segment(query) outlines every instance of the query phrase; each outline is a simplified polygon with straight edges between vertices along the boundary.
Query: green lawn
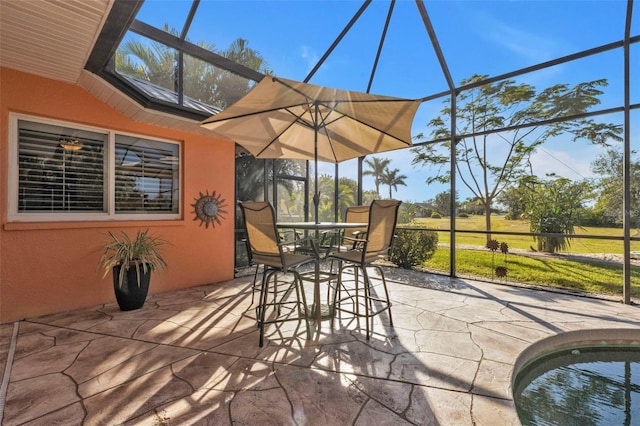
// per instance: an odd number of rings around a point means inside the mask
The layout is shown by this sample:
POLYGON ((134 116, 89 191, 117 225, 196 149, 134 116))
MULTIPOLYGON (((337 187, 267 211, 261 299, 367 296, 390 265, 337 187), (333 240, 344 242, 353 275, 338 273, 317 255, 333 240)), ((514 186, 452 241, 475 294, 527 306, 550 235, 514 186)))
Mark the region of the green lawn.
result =
MULTIPOLYGON (((506 256, 499 252, 493 253, 485 247, 486 238, 484 234, 456 233, 456 267, 458 275, 487 278, 497 281, 505 280, 494 275, 495 267, 504 266, 508 269, 506 280, 536 285, 558 287, 621 296, 623 279, 622 265, 587 259, 572 260, 550 255, 534 255, 529 248, 537 246, 532 237, 518 236, 494 235, 494 239, 507 243, 511 251, 506 256)), ((450 235, 448 218, 442 219, 418 219, 420 225, 443 230, 438 232, 440 245, 434 256, 423 265, 426 269, 448 273, 450 252, 448 246, 450 235)), ((564 253, 577 254, 595 254, 600 253, 621 254, 623 250, 622 241, 573 239, 570 248, 564 253)), ((493 231, 529 232, 529 224, 524 221, 510 221, 496 215, 492 219, 493 231)), ((456 218, 456 229, 475 230, 484 231, 484 216, 473 216, 468 218, 456 218)), ((623 230, 615 228, 588 228, 576 228, 576 233, 588 235, 622 236, 623 230)), ((632 289, 631 293, 633 297, 640 297, 640 268, 633 267, 631 273, 632 289)), ((632 242, 632 251, 640 250, 640 242, 632 242)))
MULTIPOLYGON (((569 249, 564 252, 571 253, 602 253, 623 254, 623 241, 575 238, 571 240, 569 249)), ((503 232, 520 232, 525 233, 530 232, 528 222, 519 220, 505 220, 503 216, 492 215, 492 230, 503 232)), ((443 229, 439 234, 439 243, 449 243, 449 218, 436 219, 426 218, 421 218, 416 220, 419 225, 435 229, 443 229)), ((494 235, 494 239, 506 242, 510 247, 527 250, 532 246, 536 248, 536 243, 532 237, 505 235, 494 235)), ((456 218, 456 230, 468 230, 484 232, 485 228, 485 216, 471 216, 467 218, 456 218)), ((576 227, 575 231, 577 235, 622 236, 624 231, 620 228, 590 227, 576 227)), ((456 244, 484 246, 486 238, 484 234, 456 233, 456 244)), ((640 241, 632 241, 631 251, 640 251, 640 241)))

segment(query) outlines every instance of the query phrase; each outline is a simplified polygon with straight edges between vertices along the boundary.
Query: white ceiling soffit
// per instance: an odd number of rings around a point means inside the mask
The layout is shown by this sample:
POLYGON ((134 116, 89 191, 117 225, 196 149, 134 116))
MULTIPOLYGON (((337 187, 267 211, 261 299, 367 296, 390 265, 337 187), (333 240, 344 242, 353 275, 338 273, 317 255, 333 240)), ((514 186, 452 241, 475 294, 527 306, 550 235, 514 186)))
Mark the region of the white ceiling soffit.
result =
POLYGON ((199 122, 144 108, 100 78, 85 70, 84 67, 113 4, 113 0, 0 0, 0 66, 80 86, 126 116, 136 121, 207 135, 212 135, 209 131, 200 127, 199 122))
POLYGON ((69 83, 77 83, 87 60, 112 4, 112 0, 61 0, 57 1, 31 0, 0 0, 0 65, 9 68, 69 83))

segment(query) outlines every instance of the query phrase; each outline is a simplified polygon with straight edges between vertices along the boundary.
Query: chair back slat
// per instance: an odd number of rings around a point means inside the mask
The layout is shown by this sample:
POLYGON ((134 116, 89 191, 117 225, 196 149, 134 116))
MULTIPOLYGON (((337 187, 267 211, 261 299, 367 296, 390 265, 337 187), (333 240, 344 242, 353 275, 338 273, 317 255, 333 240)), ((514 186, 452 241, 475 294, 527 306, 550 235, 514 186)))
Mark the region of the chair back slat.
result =
POLYGON ((280 258, 279 237, 275 223, 275 213, 270 203, 266 202, 242 202, 241 205, 249 246, 254 255, 271 256, 280 258))
POLYGON ((387 255, 392 245, 396 225, 398 210, 401 202, 396 200, 374 200, 370 207, 369 218, 367 233, 367 240, 365 257, 387 255))
MULTIPOLYGON (((352 206, 347 208, 345 215, 345 223, 368 223, 369 219, 369 214, 370 206, 352 206)), ((367 226, 359 228, 347 228, 345 234, 351 236, 355 234, 359 234, 367 232, 367 226)))

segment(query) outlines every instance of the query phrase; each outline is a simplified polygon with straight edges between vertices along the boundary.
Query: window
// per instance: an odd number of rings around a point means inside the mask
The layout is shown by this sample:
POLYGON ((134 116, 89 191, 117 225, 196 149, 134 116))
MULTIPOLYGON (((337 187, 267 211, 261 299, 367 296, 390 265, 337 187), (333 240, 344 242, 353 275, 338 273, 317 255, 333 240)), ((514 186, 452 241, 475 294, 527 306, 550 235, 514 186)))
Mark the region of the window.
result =
POLYGON ((115 209, 116 213, 178 213, 178 186, 179 146, 175 144, 140 138, 132 136, 115 135, 115 209))
POLYGON ((17 212, 106 212, 104 196, 104 168, 105 163, 104 148, 108 135, 95 132, 81 131, 59 125, 54 129, 47 125, 18 119, 18 165, 19 171, 17 212))
POLYGON ((11 143, 10 160, 9 196, 10 220, 33 221, 136 219, 179 219, 180 192, 179 188, 180 164, 180 147, 178 143, 156 140, 99 129, 11 114, 11 143))

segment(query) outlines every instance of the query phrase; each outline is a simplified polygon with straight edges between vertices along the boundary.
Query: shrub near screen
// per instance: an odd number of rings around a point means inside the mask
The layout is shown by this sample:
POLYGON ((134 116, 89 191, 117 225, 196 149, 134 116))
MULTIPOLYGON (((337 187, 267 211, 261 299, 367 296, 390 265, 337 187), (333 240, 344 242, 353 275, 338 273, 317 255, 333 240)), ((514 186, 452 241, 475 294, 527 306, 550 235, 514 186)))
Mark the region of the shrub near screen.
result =
POLYGON ((421 265, 427 260, 432 257, 437 247, 438 241, 438 234, 432 231, 396 229, 396 235, 391 253, 390 260, 395 264, 403 268, 410 268, 421 265))

